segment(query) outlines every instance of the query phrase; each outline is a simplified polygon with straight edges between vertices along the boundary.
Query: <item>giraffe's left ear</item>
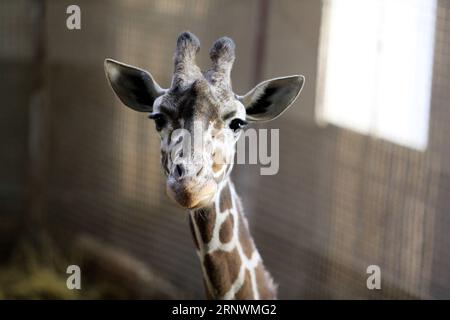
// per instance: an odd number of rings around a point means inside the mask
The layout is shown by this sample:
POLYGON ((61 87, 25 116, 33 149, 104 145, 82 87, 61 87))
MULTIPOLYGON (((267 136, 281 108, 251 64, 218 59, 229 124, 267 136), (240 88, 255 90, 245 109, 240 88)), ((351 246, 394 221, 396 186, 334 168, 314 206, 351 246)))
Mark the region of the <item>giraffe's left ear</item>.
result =
POLYGON ((267 80, 259 84, 249 92, 243 96, 238 96, 238 99, 242 102, 246 109, 247 115, 247 120, 250 122, 260 122, 273 120, 282 114, 286 109, 292 105, 299 95, 303 87, 305 79, 303 75, 295 75, 267 80))

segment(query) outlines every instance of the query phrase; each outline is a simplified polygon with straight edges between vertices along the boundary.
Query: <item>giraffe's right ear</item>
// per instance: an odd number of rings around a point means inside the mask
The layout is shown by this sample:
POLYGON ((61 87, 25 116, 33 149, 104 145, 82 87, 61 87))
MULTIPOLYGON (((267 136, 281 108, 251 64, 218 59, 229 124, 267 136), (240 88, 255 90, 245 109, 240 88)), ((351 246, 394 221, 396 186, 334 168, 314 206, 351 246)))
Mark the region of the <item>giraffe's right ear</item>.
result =
POLYGON ((110 59, 106 59, 104 63, 105 73, 114 92, 125 105, 139 112, 152 112, 153 104, 156 98, 165 93, 165 90, 161 88, 147 71, 110 59))

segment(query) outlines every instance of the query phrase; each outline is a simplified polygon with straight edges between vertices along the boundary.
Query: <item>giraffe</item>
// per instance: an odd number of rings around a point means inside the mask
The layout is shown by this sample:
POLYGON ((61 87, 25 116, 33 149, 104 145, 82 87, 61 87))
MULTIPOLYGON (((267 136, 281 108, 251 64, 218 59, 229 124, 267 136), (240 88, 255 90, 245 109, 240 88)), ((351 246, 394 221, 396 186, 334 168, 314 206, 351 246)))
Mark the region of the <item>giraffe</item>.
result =
POLYGON ((212 65, 208 70, 202 71, 195 62, 196 55, 200 48, 200 42, 194 34, 186 31, 178 36, 174 57, 174 71, 170 88, 162 89, 148 71, 107 58, 104 64, 106 76, 115 94, 125 105, 137 111, 149 113, 149 118, 153 119, 161 140, 161 162, 166 178, 166 192, 180 206, 187 209, 189 223, 203 275, 203 281, 207 298, 212 299, 276 299, 277 287, 266 268, 250 234, 241 201, 230 178, 237 140, 248 123, 269 121, 278 117, 296 100, 304 84, 304 77, 300 75, 276 78, 264 81, 242 96, 233 93, 230 76, 235 56, 235 44, 229 37, 222 37, 215 41, 209 52, 212 65), (196 147, 196 130, 201 133, 201 148, 196 147), (190 133, 194 133, 194 148, 184 148, 191 142, 190 133))

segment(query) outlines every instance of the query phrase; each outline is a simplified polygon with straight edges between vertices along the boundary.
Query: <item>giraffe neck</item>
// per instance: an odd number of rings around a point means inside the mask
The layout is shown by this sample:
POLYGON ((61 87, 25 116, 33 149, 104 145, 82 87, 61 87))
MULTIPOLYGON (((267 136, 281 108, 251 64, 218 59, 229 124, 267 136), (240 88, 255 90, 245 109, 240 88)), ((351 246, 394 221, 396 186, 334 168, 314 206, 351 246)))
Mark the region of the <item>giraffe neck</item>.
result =
POLYGON ((270 275, 266 270, 259 254, 250 235, 247 222, 239 199, 230 180, 227 180, 219 191, 215 201, 211 206, 190 212, 189 220, 197 251, 200 260, 207 297, 211 299, 276 299, 276 288, 270 275))

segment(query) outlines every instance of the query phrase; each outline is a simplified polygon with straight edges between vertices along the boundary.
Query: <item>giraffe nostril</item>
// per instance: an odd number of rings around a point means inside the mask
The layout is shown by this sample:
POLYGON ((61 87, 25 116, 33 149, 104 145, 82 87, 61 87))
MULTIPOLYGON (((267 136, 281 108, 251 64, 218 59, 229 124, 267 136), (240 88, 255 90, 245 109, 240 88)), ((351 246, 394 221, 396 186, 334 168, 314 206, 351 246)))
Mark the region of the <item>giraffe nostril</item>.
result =
POLYGON ((176 164, 175 172, 178 178, 181 178, 183 176, 184 172, 184 170, 182 166, 178 164, 177 166, 176 164))

